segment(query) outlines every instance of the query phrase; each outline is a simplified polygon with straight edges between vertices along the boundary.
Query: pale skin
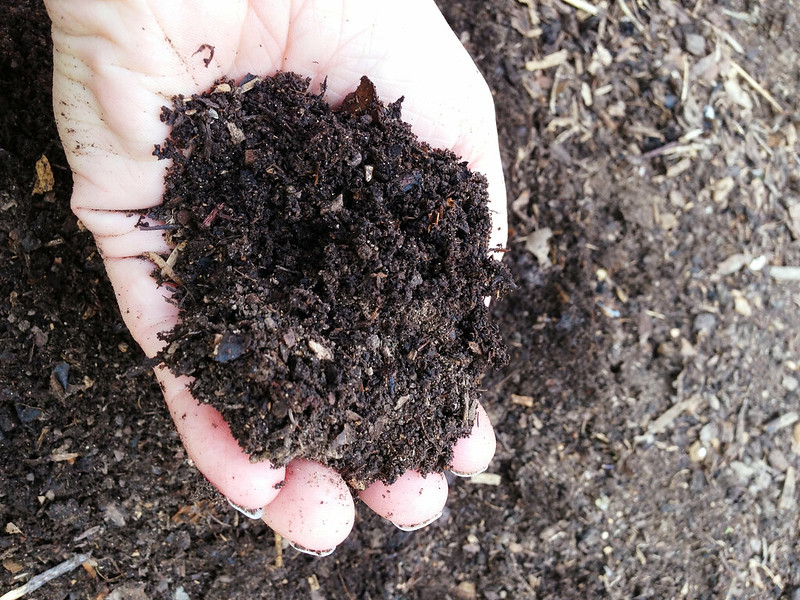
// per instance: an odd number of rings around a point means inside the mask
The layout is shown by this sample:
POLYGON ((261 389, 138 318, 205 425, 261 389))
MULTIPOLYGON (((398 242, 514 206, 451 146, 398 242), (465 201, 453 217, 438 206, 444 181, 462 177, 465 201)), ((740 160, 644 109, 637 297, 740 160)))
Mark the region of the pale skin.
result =
MULTIPOLYGON (((93 232, 128 328, 148 356, 155 356, 164 343, 157 335, 170 329, 179 317, 176 307, 168 302, 169 290, 158 286, 151 276, 153 264, 142 257, 151 251, 165 256, 171 251, 161 232, 137 229, 138 212, 161 203, 167 162, 155 160, 152 149, 169 135, 158 114, 174 95, 206 91, 219 78, 239 80, 248 73, 267 75, 282 69, 310 77, 313 92, 327 79, 325 99, 335 107, 365 74, 375 83, 379 97, 390 102, 404 95, 403 115, 419 138, 435 147, 451 149, 488 178, 494 227, 489 247, 506 245, 506 200, 491 94, 474 64, 431 0, 380 1, 202 0, 46 0, 53 25, 54 59, 54 110, 62 142, 73 173, 72 209, 85 226, 93 232)), ((298 459, 283 467, 250 460, 235 441, 218 411, 193 399, 187 388, 187 380, 155 368, 170 412, 189 456, 203 475, 234 504, 260 517, 295 546, 318 555, 328 553, 347 537, 353 525, 355 510, 351 492, 338 473, 317 463, 298 459)), ((449 492, 444 474, 407 472, 390 487, 379 482, 357 493, 367 506, 399 527, 412 530, 440 516, 449 492)), ((466 476, 485 470, 495 451, 495 436, 485 412, 481 407, 471 435, 458 441, 450 470, 466 476)))

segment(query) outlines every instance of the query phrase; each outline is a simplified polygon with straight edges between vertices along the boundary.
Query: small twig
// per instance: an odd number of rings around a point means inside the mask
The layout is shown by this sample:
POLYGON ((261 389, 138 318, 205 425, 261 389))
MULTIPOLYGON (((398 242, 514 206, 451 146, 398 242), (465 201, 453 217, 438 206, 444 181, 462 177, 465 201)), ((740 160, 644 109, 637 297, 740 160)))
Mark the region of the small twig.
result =
POLYGON ((643 34, 646 34, 646 29, 642 23, 637 19, 629 8, 625 3, 624 0, 617 0, 617 2, 620 7, 622 11, 631 21, 639 32, 643 34))
POLYGON ((683 72, 681 93, 680 100, 681 98, 681 103, 685 104, 687 102, 689 93, 689 62, 684 56, 683 63, 683 72))
POLYGON ((725 31, 719 28, 709 21, 704 19, 704 22, 710 26, 715 33, 728 43, 731 48, 739 54, 743 54, 745 53, 744 49, 741 45, 732 35, 725 31))
POLYGON ((209 228, 217 216, 225 207, 225 203, 221 202, 212 209, 208 215, 203 221, 200 226, 201 228, 205 229, 209 228))
POLYGON ((695 152, 703 149, 705 147, 701 144, 697 143, 682 144, 678 141, 673 141, 642 154, 638 159, 648 159, 663 156, 685 154, 695 152))
POLYGON ((85 562, 90 558, 90 554, 79 554, 40 574, 33 577, 26 583, 20 587, 9 591, 2 596, 0 596, 0 600, 15 600, 21 598, 27 594, 38 589, 50 581, 72 571, 85 562))
POLYGON ((355 598, 350 592, 346 585, 344 580, 339 569, 337 567, 337 574, 339 578, 341 584, 349 600, 355 600, 355 598))
POLYGON ((149 231, 156 231, 160 230, 169 231, 178 229, 181 227, 178 225, 173 225, 167 224, 155 225, 141 224, 137 223, 135 227, 138 229, 141 229, 149 231))
POLYGON ((782 107, 766 89, 764 88, 752 77, 737 63, 735 61, 731 61, 731 68, 735 73, 739 75, 765 99, 779 114, 784 112, 782 107))
POLYGON ((599 8, 590 3, 583 0, 562 0, 562 2, 568 4, 593 16, 599 14, 599 8))
POLYGON ((745 442, 746 413, 749 407, 749 397, 745 395, 737 417, 737 422, 735 434, 736 440, 741 443, 745 442))
POLYGON ((282 536, 278 532, 274 532, 274 541, 276 550, 275 567, 278 568, 283 568, 282 542, 282 536))
MULTIPOLYGON (((166 261, 156 252, 146 252, 144 256, 153 262, 160 269, 161 275, 179 285, 183 285, 182 279, 175 273, 171 265, 166 261)), ((169 258, 172 259, 172 253, 169 258)))

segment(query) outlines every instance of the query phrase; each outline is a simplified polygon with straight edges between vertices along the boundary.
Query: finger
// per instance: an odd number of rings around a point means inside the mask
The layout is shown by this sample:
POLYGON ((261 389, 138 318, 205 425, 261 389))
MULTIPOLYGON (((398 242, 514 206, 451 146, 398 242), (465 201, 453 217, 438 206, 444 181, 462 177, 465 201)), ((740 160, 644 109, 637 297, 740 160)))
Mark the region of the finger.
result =
POLYGON ((178 321, 178 307, 169 301, 172 294, 169 288, 158 284, 153 278, 154 265, 149 261, 134 257, 115 259, 106 259, 105 264, 107 273, 114 289, 123 319, 133 337, 142 348, 147 356, 153 358, 165 344, 164 340, 160 339, 159 334, 169 331, 178 321))
POLYGON ((286 50, 279 68, 311 77, 312 90, 325 83, 325 99, 334 106, 357 87, 361 75, 367 75, 376 86, 378 95, 385 103, 403 97, 403 116, 421 140, 436 148, 448 148, 468 162, 470 168, 484 174, 487 178, 494 225, 489 247, 505 246, 507 237, 506 194, 496 126, 493 95, 477 67, 432 0, 412 0, 402 3, 376 3, 369 0, 357 0, 347 5, 347 19, 342 19, 342 4, 326 2, 303 2, 301 13, 276 21, 292 25, 285 35, 272 25, 276 20, 268 17, 283 14, 288 8, 278 0, 267 0, 252 7, 265 27, 245 29, 242 36, 242 53, 233 72, 237 77, 247 72, 264 72, 258 58, 275 40, 287 39, 286 50), (417 35, 409 36, 408 29, 412 27, 417 35))
POLYGON ((496 448, 496 440, 493 428, 487 414, 482 406, 478 403, 475 422, 469 436, 459 439, 453 450, 453 459, 451 465, 451 470, 454 474, 464 477, 468 477, 485 471, 494 455, 496 448))
POLYGON ((375 512, 390 521, 402 530, 411 531, 426 526, 440 517, 448 496, 448 484, 442 473, 431 473, 424 476, 415 471, 407 471, 390 486, 379 481, 375 482, 359 493, 360 499, 375 512))
MULTIPOLYGON (((219 412, 208 405, 198 403, 187 390, 188 379, 176 377, 164 368, 156 368, 156 374, 161 384, 168 407, 188 454, 202 474, 224 495, 234 504, 247 509, 259 509, 274 499, 278 492, 275 487, 284 479, 284 468, 275 469, 267 462, 251 463, 247 454, 242 451, 219 412)), ((152 276, 153 264, 148 261, 136 258, 106 260, 107 272, 115 290, 123 317, 132 335, 150 358, 155 356, 166 343, 158 335, 173 328, 178 318, 178 308, 168 301, 172 293, 164 286, 159 286, 152 276)))
POLYGON ((156 162, 152 149, 168 135, 168 126, 159 119, 161 107, 173 96, 206 89, 223 74, 235 58, 239 32, 246 13, 247 2, 160 3, 131 1, 109 3, 102 0, 53 0, 46 3, 52 21, 53 57, 53 96, 56 120, 65 152, 76 178, 75 188, 88 188, 73 196, 73 208, 131 210, 148 208, 160 202, 165 164, 156 162))
POLYGON ((355 511, 353 500, 348 487, 338 473, 318 463, 296 458, 286 466, 285 483, 277 497, 264 510, 263 521, 279 534, 291 542, 294 547, 304 552, 321 556, 329 554, 348 536, 354 523, 355 511))
POLYGON ((190 380, 186 377, 177 377, 161 366, 154 369, 162 388, 166 402, 186 451, 198 469, 228 500, 239 508, 258 514, 263 507, 274 500, 278 494, 285 477, 284 467, 275 468, 267 461, 253 463, 234 439, 227 424, 218 410, 206 404, 201 404, 191 395, 187 386, 190 380))

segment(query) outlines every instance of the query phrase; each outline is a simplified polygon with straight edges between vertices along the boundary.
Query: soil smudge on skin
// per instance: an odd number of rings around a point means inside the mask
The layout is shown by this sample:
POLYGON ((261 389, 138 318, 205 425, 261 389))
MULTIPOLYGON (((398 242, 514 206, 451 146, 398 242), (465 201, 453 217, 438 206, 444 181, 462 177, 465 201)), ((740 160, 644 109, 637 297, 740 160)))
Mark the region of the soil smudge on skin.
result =
POLYGON ((172 159, 163 205, 152 214, 166 222, 175 251, 160 276, 173 285, 182 316, 161 356, 173 372, 193 377, 192 394, 220 409, 242 447, 253 456, 282 464, 299 456, 335 467, 356 489, 378 479, 390 483, 409 468, 427 472, 447 467, 455 441, 469 432, 474 421, 479 381, 486 367, 504 362, 505 350, 484 302, 486 296, 498 296, 512 285, 507 269, 488 255, 490 220, 486 182, 449 151, 434 149, 419 141, 401 119, 401 100, 384 106, 366 77, 335 111, 309 89, 309 81, 288 72, 269 78, 246 77, 240 84, 225 80, 203 95, 176 98, 161 118, 172 127, 169 139, 155 150, 159 157, 172 159))

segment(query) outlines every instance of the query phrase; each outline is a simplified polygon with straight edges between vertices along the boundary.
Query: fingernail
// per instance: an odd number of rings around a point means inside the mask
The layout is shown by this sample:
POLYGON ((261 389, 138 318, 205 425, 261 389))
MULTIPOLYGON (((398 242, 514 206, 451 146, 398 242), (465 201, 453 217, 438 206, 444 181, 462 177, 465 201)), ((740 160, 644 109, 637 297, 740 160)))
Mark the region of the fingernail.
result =
POLYGON ((443 515, 441 511, 431 518, 421 523, 414 525, 400 525, 396 523, 393 523, 397 528, 403 531, 408 532, 417 530, 425 527, 429 525, 438 519, 443 515))
POLYGON ((462 472, 451 469, 451 472, 455 475, 459 477, 466 478, 472 477, 479 474, 485 472, 488 468, 488 464, 487 466, 477 471, 473 472, 462 472))
POLYGON ((226 498, 228 502, 231 506, 242 514, 249 518, 254 520, 259 519, 263 516, 264 511, 264 507, 257 509, 249 509, 238 505, 234 503, 229 499, 226 498))
POLYGON ((287 540, 290 546, 302 553, 318 557, 322 557, 327 556, 331 554, 336 550, 336 546, 328 550, 312 550, 301 546, 291 541, 287 540))

